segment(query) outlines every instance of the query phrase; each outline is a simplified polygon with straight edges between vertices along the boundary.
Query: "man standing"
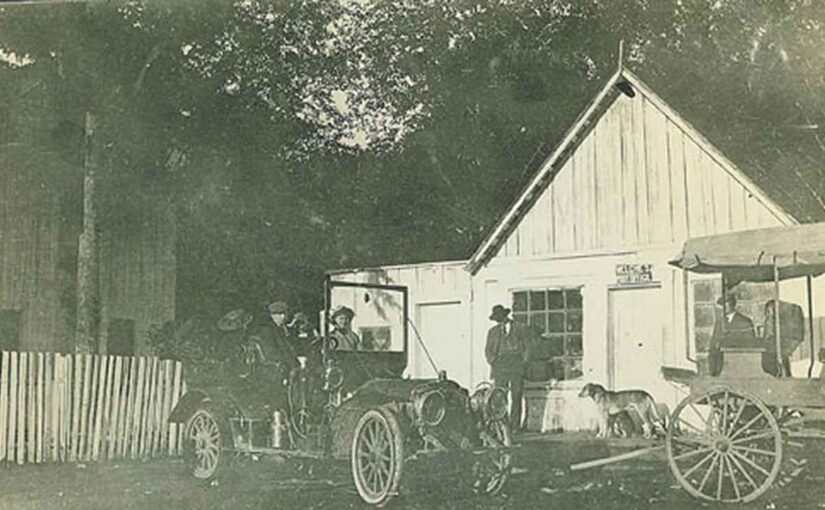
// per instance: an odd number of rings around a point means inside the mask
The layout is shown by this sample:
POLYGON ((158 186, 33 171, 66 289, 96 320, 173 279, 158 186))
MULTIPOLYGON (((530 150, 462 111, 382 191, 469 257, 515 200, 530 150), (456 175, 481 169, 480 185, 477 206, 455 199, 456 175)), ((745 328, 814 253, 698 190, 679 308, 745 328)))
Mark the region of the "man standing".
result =
POLYGON ((527 328, 512 322, 509 317, 510 310, 501 305, 494 305, 490 319, 497 323, 488 332, 485 352, 486 358, 491 367, 491 376, 495 384, 510 392, 511 404, 510 424, 513 431, 521 428, 521 417, 524 369, 528 354, 529 337, 527 328))
POLYGON ((723 307, 724 316, 715 322, 709 350, 709 369, 711 375, 718 375, 721 371, 723 362, 722 347, 758 347, 753 323, 751 319, 736 310, 737 299, 735 294, 729 292, 717 300, 717 304, 723 307))

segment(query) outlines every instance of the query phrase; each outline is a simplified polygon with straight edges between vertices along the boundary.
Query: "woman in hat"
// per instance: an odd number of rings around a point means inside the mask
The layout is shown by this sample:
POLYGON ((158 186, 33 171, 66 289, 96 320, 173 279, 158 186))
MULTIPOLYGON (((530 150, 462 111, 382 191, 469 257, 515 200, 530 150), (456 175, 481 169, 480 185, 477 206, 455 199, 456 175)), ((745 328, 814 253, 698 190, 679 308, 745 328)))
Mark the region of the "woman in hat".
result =
POLYGON ((354 311, 346 306, 342 305, 337 307, 332 311, 331 316, 335 329, 332 331, 331 336, 336 343, 338 350, 358 351, 361 345, 361 340, 355 332, 351 330, 351 325, 354 315, 354 311))

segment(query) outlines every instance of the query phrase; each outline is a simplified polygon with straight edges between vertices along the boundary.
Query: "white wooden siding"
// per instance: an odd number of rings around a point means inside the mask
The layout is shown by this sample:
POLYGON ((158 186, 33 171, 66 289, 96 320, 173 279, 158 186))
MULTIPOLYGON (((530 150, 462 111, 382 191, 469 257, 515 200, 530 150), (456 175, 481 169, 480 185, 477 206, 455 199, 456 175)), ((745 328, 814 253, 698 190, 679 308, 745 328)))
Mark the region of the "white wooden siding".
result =
POLYGON ((781 220, 712 154, 706 151, 700 137, 640 92, 634 99, 620 94, 584 138, 500 249, 498 257, 523 257, 582 252, 595 249, 679 243, 686 238, 781 224, 781 220))

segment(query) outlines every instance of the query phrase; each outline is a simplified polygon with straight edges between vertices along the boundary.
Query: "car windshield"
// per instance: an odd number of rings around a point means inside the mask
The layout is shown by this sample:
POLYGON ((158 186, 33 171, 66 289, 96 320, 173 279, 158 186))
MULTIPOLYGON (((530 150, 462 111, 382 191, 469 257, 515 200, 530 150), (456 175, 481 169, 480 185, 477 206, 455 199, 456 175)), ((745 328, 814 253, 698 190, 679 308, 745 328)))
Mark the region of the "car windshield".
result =
POLYGON ((330 294, 330 334, 336 341, 338 351, 404 352, 404 294, 398 289, 370 288, 331 285, 330 294))

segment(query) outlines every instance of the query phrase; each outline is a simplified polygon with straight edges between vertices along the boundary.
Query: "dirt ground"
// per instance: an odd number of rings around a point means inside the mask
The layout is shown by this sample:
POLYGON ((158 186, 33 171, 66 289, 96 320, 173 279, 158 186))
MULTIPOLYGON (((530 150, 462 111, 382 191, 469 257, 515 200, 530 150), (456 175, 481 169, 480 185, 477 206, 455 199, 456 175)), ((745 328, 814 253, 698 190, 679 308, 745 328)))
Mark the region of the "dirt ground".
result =
MULTIPOLYGON (((205 509, 277 509, 286 508, 331 509, 362 508, 345 464, 306 463, 265 457, 258 459, 245 458, 234 461, 213 484, 201 483, 185 475, 182 462, 176 459, 160 459, 144 462, 133 462, 19 466, 4 465, 0 470, 3 491, 0 500, 0 509, 205 509)), ((568 470, 570 464, 627 450, 584 437, 522 437, 515 459, 516 470, 502 495, 490 498, 473 495, 443 469, 427 469, 428 478, 416 478, 388 508, 420 509, 439 508, 521 509, 529 508, 586 509, 689 509, 718 507, 694 499, 678 487, 670 473, 663 454, 654 454, 605 467, 576 472, 568 470)), ((783 475, 797 474, 772 489, 755 502, 733 508, 786 509, 825 509, 825 442, 796 442, 786 446, 788 468, 783 475)))

